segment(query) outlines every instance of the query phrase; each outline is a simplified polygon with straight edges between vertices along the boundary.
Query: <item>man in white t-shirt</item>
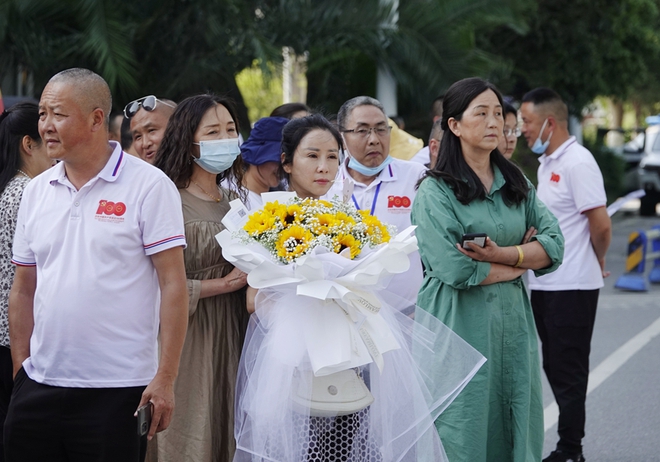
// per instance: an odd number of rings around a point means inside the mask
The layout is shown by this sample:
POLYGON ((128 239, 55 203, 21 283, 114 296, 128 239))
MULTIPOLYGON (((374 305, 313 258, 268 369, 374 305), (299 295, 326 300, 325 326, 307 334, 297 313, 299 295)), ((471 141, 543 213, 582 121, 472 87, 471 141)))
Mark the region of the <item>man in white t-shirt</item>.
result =
POLYGON ((15 383, 4 432, 6 457, 13 461, 143 461, 147 439, 138 436, 137 408, 146 405, 153 415, 147 438, 168 426, 174 405, 173 384, 176 377, 187 324, 187 294, 183 252, 185 241, 180 198, 173 183, 158 169, 122 151, 119 144, 108 140, 108 117, 112 101, 107 82, 87 69, 70 69, 53 76, 43 91, 40 103, 39 131, 50 158, 61 162, 30 182, 24 193, 18 215, 12 261, 18 266, 9 299, 9 320, 15 383), (156 336, 160 335, 160 363, 156 336))
POLYGON ((542 343, 543 366, 559 407, 558 433, 559 439, 556 449, 543 462, 583 462, 582 445, 585 423, 585 406, 589 368, 590 345, 596 313, 599 290, 603 285, 603 277, 609 274, 605 270, 605 255, 611 241, 611 222, 606 210, 606 198, 602 175, 591 153, 579 144, 568 132, 568 109, 558 94, 548 88, 537 88, 524 95, 521 110, 523 124, 522 133, 532 151, 541 156, 538 171, 538 196, 556 216, 565 239, 564 263, 554 273, 538 277, 530 274, 529 285, 532 291, 531 298, 537 329, 542 343))
MULTIPOLYGON (((383 107, 380 102, 373 98, 365 96, 358 96, 344 103, 338 112, 337 122, 343 137, 347 153, 347 157, 340 167, 337 178, 324 198, 331 199, 335 196, 351 202, 359 209, 368 210, 382 221, 396 226, 399 232, 411 225, 410 218, 411 207, 416 194, 416 184, 426 169, 422 164, 392 158, 389 154, 391 130, 383 107)), ((403 298, 409 305, 414 304, 423 278, 421 262, 418 251, 410 254, 410 269, 406 272, 393 277, 388 289, 403 298)))

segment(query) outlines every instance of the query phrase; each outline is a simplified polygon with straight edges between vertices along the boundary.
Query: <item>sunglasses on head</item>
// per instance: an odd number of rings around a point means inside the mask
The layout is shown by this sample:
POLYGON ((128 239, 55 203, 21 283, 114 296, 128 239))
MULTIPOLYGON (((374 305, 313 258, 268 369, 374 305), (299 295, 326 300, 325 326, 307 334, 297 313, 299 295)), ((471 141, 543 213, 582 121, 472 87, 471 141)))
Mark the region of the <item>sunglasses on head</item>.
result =
POLYGON ((164 101, 160 100, 153 95, 149 95, 138 99, 131 102, 126 105, 123 111, 126 118, 131 118, 139 111, 140 107, 149 112, 153 111, 157 107, 157 103, 160 102, 170 107, 176 107, 164 101))

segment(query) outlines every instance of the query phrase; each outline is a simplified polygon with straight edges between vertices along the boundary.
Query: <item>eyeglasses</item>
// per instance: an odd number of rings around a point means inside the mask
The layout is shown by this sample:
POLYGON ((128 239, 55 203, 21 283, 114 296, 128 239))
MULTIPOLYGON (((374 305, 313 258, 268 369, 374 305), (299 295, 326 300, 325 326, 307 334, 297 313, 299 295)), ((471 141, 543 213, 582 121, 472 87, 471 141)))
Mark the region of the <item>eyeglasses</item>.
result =
POLYGON ((521 129, 517 127, 516 128, 510 129, 504 129, 504 135, 507 137, 512 136, 519 137, 521 134, 521 129))
POLYGON ((369 137, 372 131, 379 137, 385 137, 390 135, 392 128, 393 127, 388 126, 384 127, 380 127, 362 128, 347 130, 343 130, 344 133, 351 133, 361 138, 365 138, 369 137))
POLYGON ((170 107, 175 108, 175 106, 159 99, 153 95, 148 95, 148 96, 140 98, 129 103, 125 107, 123 111, 126 118, 131 118, 139 111, 140 107, 149 112, 153 111, 157 107, 157 103, 160 102, 170 107))

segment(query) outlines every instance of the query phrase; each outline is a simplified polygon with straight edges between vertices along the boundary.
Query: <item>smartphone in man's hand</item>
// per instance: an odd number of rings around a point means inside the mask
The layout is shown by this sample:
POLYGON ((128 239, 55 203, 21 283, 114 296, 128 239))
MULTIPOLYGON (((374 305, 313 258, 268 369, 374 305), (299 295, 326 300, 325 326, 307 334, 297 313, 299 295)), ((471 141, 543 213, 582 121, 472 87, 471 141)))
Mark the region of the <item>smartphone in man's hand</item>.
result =
POLYGON ((139 436, 143 436, 147 434, 151 425, 152 413, 152 408, 153 406, 151 402, 149 402, 137 409, 137 428, 139 436))

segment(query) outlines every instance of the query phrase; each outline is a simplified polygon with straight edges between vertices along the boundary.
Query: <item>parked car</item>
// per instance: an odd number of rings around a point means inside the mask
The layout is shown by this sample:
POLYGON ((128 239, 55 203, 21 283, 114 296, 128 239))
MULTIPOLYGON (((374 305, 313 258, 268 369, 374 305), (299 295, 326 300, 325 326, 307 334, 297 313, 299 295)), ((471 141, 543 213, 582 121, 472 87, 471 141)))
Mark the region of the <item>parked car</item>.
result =
POLYGON ((623 146, 623 158, 627 164, 627 169, 624 181, 627 190, 644 189, 647 194, 640 199, 640 216, 654 216, 656 207, 660 200, 660 117, 654 116, 647 118, 647 123, 656 122, 623 146))

